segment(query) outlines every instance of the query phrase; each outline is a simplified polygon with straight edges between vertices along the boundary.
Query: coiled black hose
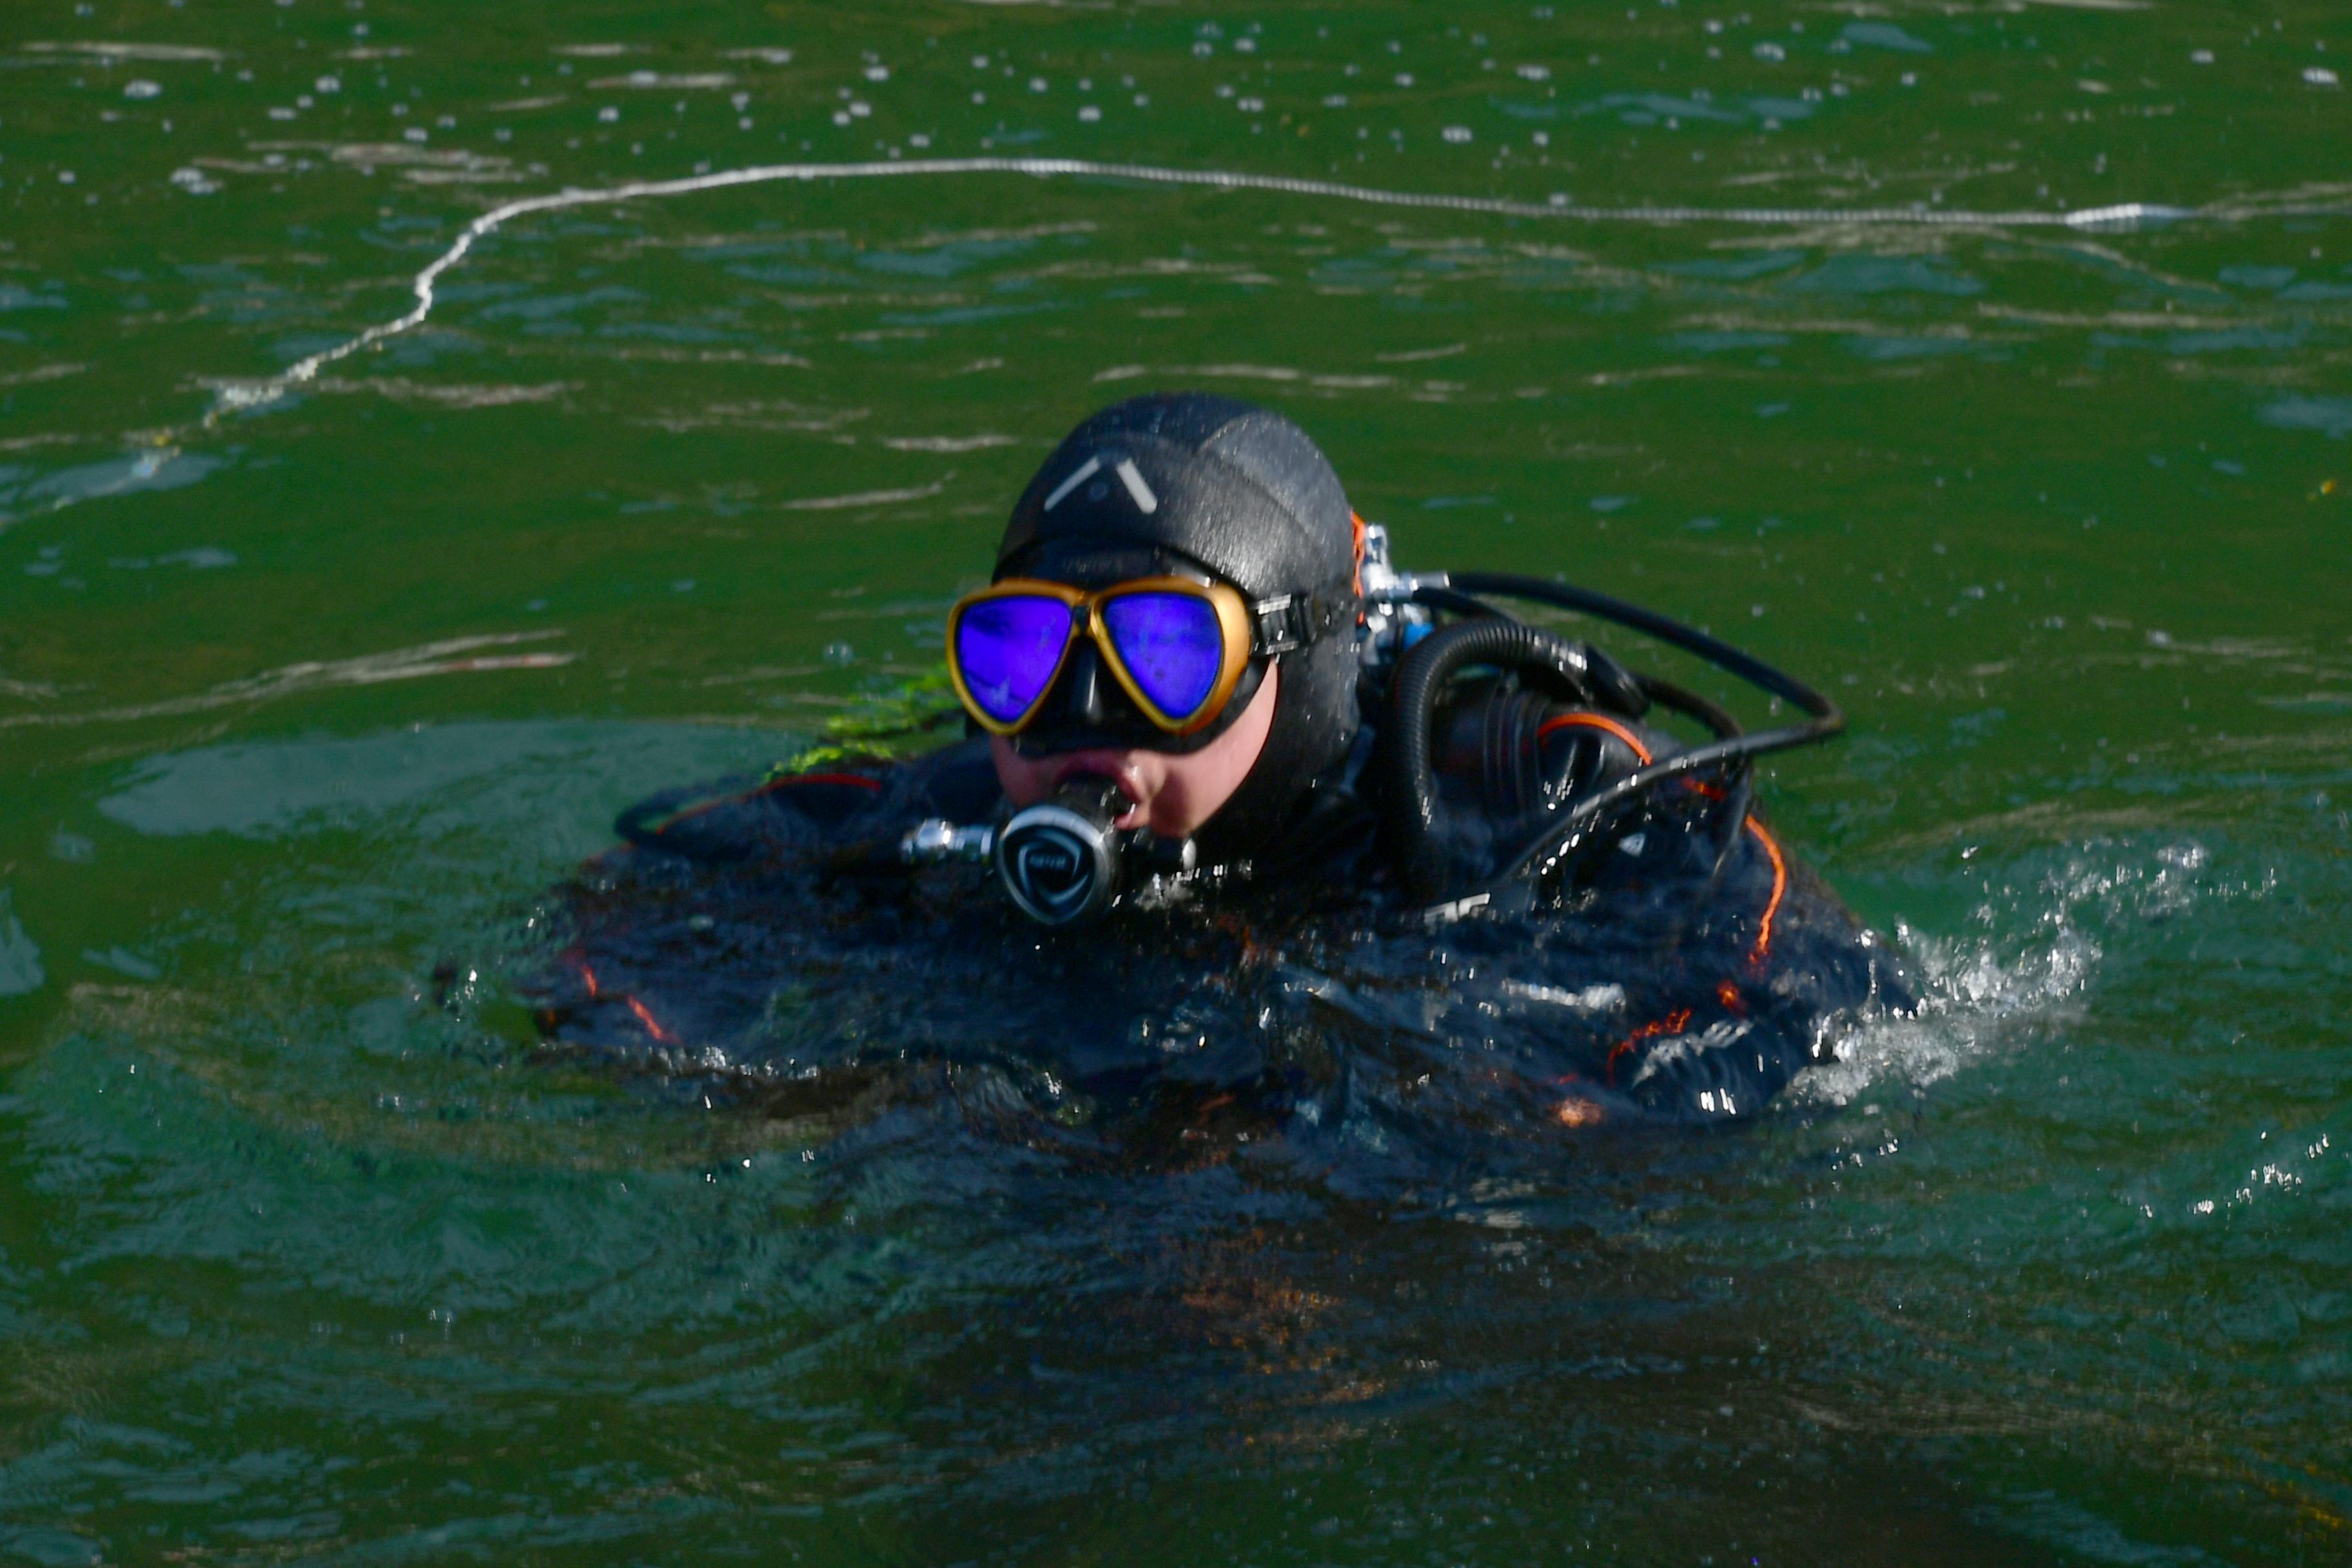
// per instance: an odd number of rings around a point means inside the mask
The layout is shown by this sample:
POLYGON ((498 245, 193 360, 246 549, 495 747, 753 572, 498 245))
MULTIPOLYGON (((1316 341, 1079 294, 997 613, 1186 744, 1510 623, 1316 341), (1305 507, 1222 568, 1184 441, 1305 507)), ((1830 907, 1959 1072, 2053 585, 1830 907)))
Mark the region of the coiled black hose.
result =
POLYGON ((1487 663, 1529 674, 1540 686, 1563 672, 1562 654, 1572 656, 1580 691, 1569 700, 1592 701, 1592 671, 1602 656, 1513 618, 1474 596, 1483 595, 1528 599, 1615 622, 1683 649, 1806 712, 1808 722, 1748 734, 1718 706, 1665 680, 1639 678, 1642 697, 1700 721, 1717 739, 1651 764, 1562 812, 1498 874, 1473 890, 1496 894, 1513 884, 1549 875, 1596 824, 1622 804, 1673 779, 1717 770, 1731 773, 1744 800, 1748 765, 1759 756, 1828 740, 1844 729, 1844 715, 1831 700, 1800 680, 1706 633, 1627 602, 1570 584, 1509 574, 1467 573, 1416 592, 1420 603, 1476 617, 1430 635, 1405 655, 1394 688, 1386 782, 1394 805, 1399 868, 1411 893, 1428 901, 1462 895, 1445 885, 1439 804, 1429 757, 1433 709, 1445 679, 1469 662, 1487 663))
POLYGON ((1424 637, 1404 656, 1394 680, 1383 777, 1399 871, 1411 896, 1431 903, 1447 896, 1444 845, 1447 833, 1432 761, 1432 715, 1447 679, 1468 664, 1491 665, 1515 673, 1563 701, 1586 705, 1594 702, 1591 662, 1587 650, 1549 632, 1496 614, 1459 621, 1424 637))

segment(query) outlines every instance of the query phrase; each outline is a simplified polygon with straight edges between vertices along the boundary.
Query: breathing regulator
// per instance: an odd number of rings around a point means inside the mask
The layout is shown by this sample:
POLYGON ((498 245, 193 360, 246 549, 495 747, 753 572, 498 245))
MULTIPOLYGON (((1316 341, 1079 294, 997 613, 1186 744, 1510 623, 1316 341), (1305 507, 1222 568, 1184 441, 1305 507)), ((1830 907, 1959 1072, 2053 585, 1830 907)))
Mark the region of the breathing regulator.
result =
POLYGON ((1097 777, 1070 780, 1052 799, 1017 810, 998 826, 958 826, 937 818, 920 823, 900 841, 900 860, 912 866, 959 860, 992 863, 1010 898, 1025 915, 1046 926, 1075 925, 1098 918, 1144 878, 1186 878, 1197 869, 1197 853, 1192 840, 1164 840, 1145 828, 1121 830, 1114 825, 1126 809, 1126 798, 1116 784, 1097 777))

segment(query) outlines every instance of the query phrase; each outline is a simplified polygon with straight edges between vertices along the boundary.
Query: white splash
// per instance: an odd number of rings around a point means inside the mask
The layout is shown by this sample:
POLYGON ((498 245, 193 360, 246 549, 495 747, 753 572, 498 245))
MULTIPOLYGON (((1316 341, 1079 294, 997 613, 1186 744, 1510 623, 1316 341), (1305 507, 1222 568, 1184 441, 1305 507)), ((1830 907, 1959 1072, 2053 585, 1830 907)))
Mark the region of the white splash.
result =
POLYGON ((1786 1097, 1793 1104, 1846 1104, 1874 1086, 1899 1084, 1916 1089, 1947 1079, 2012 1044, 2023 1031, 2069 1019, 2082 1009, 2105 956, 2099 930, 2179 918, 2202 900, 2266 897, 2269 883, 2215 881, 2209 873, 2210 853, 2195 840, 2181 840, 2147 850, 2124 852, 2113 842, 2091 842, 2031 881, 1989 888, 1978 921, 1997 930, 2027 916, 2026 930, 2003 943, 1929 936, 1899 923, 1895 931, 1921 985, 1920 1005, 1914 1016, 1874 1022, 1835 1041, 1833 1060, 1801 1076, 1786 1097))

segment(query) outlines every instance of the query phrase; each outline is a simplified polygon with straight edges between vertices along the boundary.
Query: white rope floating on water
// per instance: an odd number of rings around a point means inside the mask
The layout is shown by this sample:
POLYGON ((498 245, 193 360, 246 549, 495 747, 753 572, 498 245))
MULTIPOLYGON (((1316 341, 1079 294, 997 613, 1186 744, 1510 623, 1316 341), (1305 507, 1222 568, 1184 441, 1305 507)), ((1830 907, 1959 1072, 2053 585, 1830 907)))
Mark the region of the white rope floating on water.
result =
POLYGON ((436 281, 466 258, 477 242, 516 218, 541 213, 777 182, 1002 174, 1044 178, 1092 177, 1167 185, 1254 191, 1397 207, 1536 219, 1644 225, 1709 223, 1762 226, 1900 226, 1955 228, 2059 228, 2079 232, 2126 228, 2203 216, 2196 210, 2137 203, 2061 213, 2043 211, 1979 212, 1925 206, 1864 208, 1639 206, 1612 207, 1391 190, 1288 176, 1060 159, 982 157, 761 165, 667 180, 635 182, 598 189, 573 188, 502 204, 471 221, 452 245, 413 279, 414 308, 394 321, 368 328, 343 343, 302 359, 272 378, 225 385, 205 422, 209 426, 222 415, 265 405, 314 378, 325 366, 424 324, 435 307, 436 281))

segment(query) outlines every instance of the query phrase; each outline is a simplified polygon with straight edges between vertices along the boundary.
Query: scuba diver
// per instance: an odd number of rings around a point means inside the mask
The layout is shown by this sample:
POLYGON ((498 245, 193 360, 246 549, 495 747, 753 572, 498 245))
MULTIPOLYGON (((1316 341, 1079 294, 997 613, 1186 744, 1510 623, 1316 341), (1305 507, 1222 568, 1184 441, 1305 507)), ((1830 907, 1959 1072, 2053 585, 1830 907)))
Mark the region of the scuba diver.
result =
POLYGON ((990 582, 949 610, 945 656, 968 735, 911 762, 879 758, 660 795, 622 814, 619 847, 590 865, 568 898, 574 941, 540 1012, 549 1039, 769 1087, 831 1081, 832 1104, 904 1092, 885 1081, 914 1057, 994 1068, 1063 1108, 1118 1101, 1192 1138, 1203 1108, 1254 1103, 1259 1121, 1310 1122, 1444 1092, 1446 1071, 1563 1124, 1655 1117, 1711 1122, 1754 1113, 1862 1015, 1911 1005, 1886 949, 1786 852, 1751 804, 1754 759, 1834 734, 1843 716, 1812 689, 1689 626, 1567 584, 1490 574, 1402 574, 1312 439, 1282 416, 1217 395, 1135 397, 1087 417, 1045 462, 1013 510, 990 582), (1803 722, 1751 734, 1717 703, 1507 610, 1511 602, 1613 621, 1675 646, 1802 711, 1803 722))

